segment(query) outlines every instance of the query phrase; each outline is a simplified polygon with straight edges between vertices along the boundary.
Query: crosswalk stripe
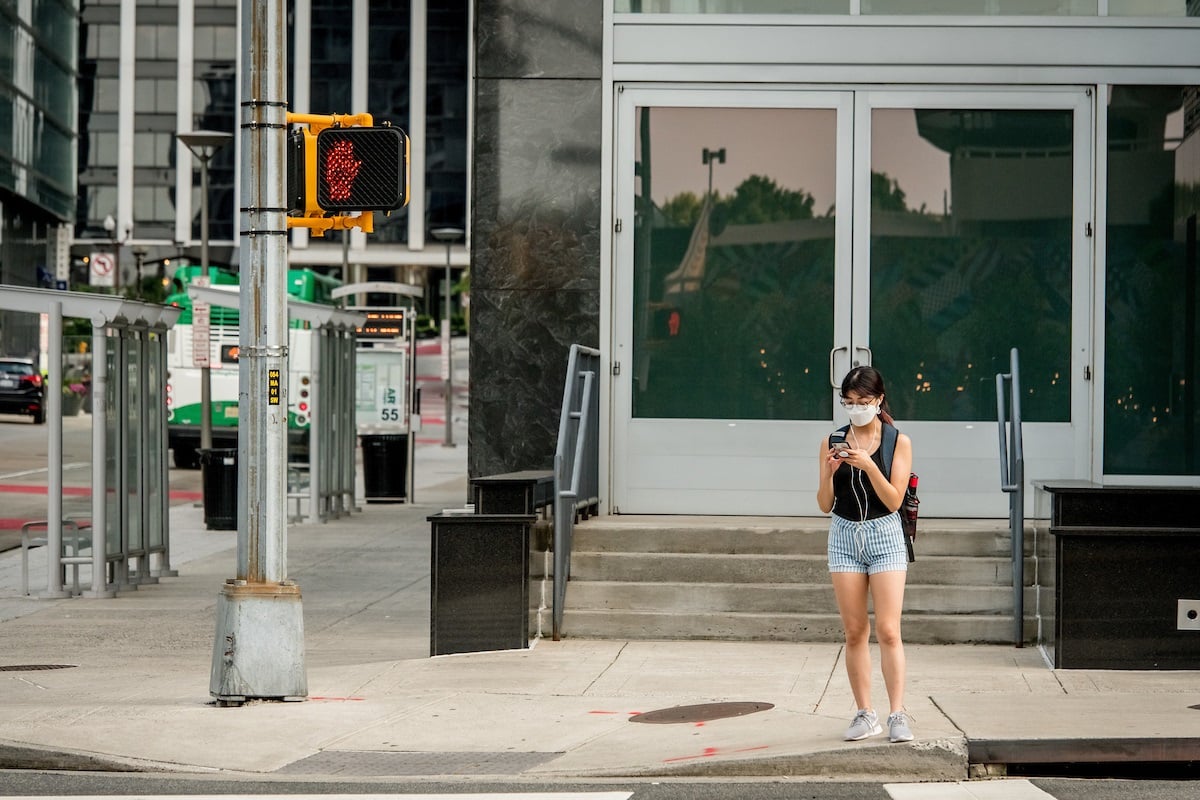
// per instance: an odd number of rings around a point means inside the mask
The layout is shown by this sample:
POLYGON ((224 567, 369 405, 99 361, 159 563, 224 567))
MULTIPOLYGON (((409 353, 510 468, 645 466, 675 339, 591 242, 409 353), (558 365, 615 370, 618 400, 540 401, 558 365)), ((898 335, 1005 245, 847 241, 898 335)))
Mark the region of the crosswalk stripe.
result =
POLYGON ((266 795, 249 794, 243 795, 135 795, 76 796, 66 797, 42 796, 17 796, 7 797, 3 800, 474 800, 628 800, 633 796, 633 792, 621 791, 593 792, 549 792, 421 794, 370 794, 266 795))
POLYGON ((1053 796, 1023 779, 1006 779, 951 783, 919 783, 885 784, 884 788, 893 800, 1054 800, 1053 796))

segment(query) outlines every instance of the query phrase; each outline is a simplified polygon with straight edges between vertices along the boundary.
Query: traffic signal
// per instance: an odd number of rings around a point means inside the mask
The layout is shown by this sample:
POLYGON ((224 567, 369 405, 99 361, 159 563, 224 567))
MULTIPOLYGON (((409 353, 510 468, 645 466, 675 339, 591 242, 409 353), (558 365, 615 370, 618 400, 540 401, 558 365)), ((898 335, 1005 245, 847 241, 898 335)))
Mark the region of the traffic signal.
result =
POLYGON ((287 173, 286 198, 288 202, 288 214, 320 213, 320 209, 315 206, 316 189, 315 170, 307 162, 307 154, 310 148, 315 150, 315 137, 306 127, 289 132, 287 147, 287 173))
POLYGON ((330 127, 320 130, 316 136, 316 205, 326 212, 391 211, 407 205, 409 190, 409 139, 402 130, 392 127, 330 127))

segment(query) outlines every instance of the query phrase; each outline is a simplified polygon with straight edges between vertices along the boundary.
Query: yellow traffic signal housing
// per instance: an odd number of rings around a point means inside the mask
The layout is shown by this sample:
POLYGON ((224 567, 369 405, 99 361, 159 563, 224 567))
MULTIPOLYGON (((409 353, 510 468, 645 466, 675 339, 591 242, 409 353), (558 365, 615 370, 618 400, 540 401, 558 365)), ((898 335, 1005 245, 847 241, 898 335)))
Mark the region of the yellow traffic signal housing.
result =
POLYGON ((292 131, 289 135, 287 149, 287 189, 288 213, 303 216, 322 215, 323 211, 317 204, 316 134, 306 126, 292 131))
POLYGON ((326 116, 288 113, 288 121, 308 124, 289 134, 287 157, 287 188, 288 214, 310 218, 305 224, 318 233, 326 228, 359 227, 370 230, 369 219, 357 223, 350 218, 324 216, 330 213, 392 211, 407 205, 409 197, 409 176, 410 140, 402 130, 389 126, 374 126, 370 115, 326 116))

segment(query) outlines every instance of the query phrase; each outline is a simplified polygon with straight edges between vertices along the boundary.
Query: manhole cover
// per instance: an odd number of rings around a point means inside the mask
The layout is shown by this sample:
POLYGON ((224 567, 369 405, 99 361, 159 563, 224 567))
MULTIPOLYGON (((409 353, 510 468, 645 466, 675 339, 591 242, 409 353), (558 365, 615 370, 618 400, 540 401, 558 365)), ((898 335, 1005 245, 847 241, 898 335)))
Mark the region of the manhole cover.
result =
POLYGON ((631 722, 659 724, 692 723, 742 716, 774 708, 773 704, 762 702, 722 702, 673 707, 639 714, 630 717, 631 722))
POLYGON ((64 665, 43 664, 39 665, 0 665, 0 671, 34 671, 49 670, 73 668, 77 665, 64 665))

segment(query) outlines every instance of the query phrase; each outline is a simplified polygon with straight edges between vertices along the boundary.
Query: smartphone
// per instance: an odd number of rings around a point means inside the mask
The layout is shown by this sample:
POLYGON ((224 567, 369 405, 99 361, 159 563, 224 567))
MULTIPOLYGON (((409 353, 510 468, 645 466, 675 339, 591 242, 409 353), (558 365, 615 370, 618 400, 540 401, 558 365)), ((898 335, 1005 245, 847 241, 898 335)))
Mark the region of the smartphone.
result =
POLYGON ((830 446, 839 452, 837 457, 844 457, 846 452, 849 448, 849 444, 846 440, 846 434, 840 431, 836 431, 829 435, 830 446))

